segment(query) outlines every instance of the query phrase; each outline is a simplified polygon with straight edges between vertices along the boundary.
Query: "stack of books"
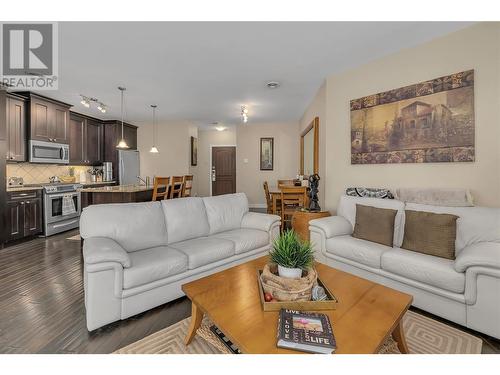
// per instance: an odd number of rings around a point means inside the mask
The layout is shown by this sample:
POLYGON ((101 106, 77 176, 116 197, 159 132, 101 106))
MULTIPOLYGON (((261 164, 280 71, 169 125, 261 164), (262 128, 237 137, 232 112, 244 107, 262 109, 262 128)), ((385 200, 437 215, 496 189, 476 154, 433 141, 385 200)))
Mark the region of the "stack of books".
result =
POLYGON ((306 352, 322 354, 330 354, 336 351, 336 343, 332 328, 328 316, 324 314, 303 312, 285 309, 281 309, 278 322, 278 339, 277 346, 281 348, 292 349, 306 352))

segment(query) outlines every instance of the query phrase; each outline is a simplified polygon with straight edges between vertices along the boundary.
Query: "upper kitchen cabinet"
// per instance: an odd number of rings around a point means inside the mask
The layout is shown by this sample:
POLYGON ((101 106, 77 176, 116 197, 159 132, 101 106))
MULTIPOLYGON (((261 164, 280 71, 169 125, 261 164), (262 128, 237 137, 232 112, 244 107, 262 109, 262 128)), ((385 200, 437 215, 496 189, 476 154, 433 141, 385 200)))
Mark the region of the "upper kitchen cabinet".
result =
MULTIPOLYGON (((118 170, 117 166, 118 160, 118 151, 116 147, 122 136, 121 126, 121 122, 116 120, 105 121, 104 126, 104 161, 111 162, 113 163, 113 178, 117 180, 117 174, 118 170)), ((137 150, 137 127, 133 125, 124 123, 123 136, 130 150, 137 150)))
POLYGON ((17 96, 13 94, 8 94, 6 98, 6 159, 9 161, 14 161, 21 162, 26 161, 26 99, 20 96, 17 96))
POLYGON ((29 127, 30 139, 65 144, 69 144, 69 110, 71 105, 32 93, 22 93, 30 99, 29 112, 28 116, 30 125, 29 127))
POLYGON ((97 165, 102 163, 103 159, 103 125, 101 121, 93 118, 74 113, 70 113, 69 133, 70 159, 70 164, 87 165, 97 165))

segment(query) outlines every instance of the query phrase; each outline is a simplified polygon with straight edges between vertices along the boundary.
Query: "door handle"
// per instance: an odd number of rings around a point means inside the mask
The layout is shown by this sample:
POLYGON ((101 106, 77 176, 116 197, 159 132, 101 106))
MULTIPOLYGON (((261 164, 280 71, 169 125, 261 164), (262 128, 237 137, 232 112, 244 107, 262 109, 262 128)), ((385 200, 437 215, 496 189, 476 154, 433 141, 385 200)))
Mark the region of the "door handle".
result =
POLYGON ((212 167, 212 173, 211 171, 212 177, 211 175, 212 179, 212 182, 215 182, 216 180, 216 173, 215 166, 212 167))

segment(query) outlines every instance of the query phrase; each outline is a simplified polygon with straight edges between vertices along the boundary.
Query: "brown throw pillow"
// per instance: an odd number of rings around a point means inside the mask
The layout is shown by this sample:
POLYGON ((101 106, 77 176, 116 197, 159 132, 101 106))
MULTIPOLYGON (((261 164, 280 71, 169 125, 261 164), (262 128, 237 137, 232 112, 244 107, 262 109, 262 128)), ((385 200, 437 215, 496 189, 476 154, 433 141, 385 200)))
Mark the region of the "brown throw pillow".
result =
POLYGON ((455 256, 456 224, 458 216, 447 214, 441 214, 419 211, 405 210, 405 219, 404 238, 402 248, 413 251, 444 258, 454 260, 455 256))
POLYGON ((393 241, 395 217, 397 213, 397 210, 380 208, 356 204, 356 219, 354 229, 352 236, 356 238, 362 239, 392 247, 393 241))

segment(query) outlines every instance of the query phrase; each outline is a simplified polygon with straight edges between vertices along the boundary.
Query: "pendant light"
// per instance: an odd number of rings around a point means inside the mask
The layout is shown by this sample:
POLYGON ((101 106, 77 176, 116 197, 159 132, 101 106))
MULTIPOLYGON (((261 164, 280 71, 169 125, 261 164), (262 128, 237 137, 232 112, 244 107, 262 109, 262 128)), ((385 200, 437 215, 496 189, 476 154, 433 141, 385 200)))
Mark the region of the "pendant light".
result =
POLYGON ((119 149, 128 149, 129 147, 126 142, 124 138, 124 119, 123 121, 124 116, 123 112, 124 102, 124 91, 127 89, 124 87, 118 87, 118 88, 121 92, 121 139, 116 147, 119 149))
POLYGON ((156 134, 156 118, 155 114, 157 106, 158 105, 151 105, 153 114, 153 139, 152 148, 150 149, 150 153, 159 153, 159 151, 157 147, 155 146, 156 134))

